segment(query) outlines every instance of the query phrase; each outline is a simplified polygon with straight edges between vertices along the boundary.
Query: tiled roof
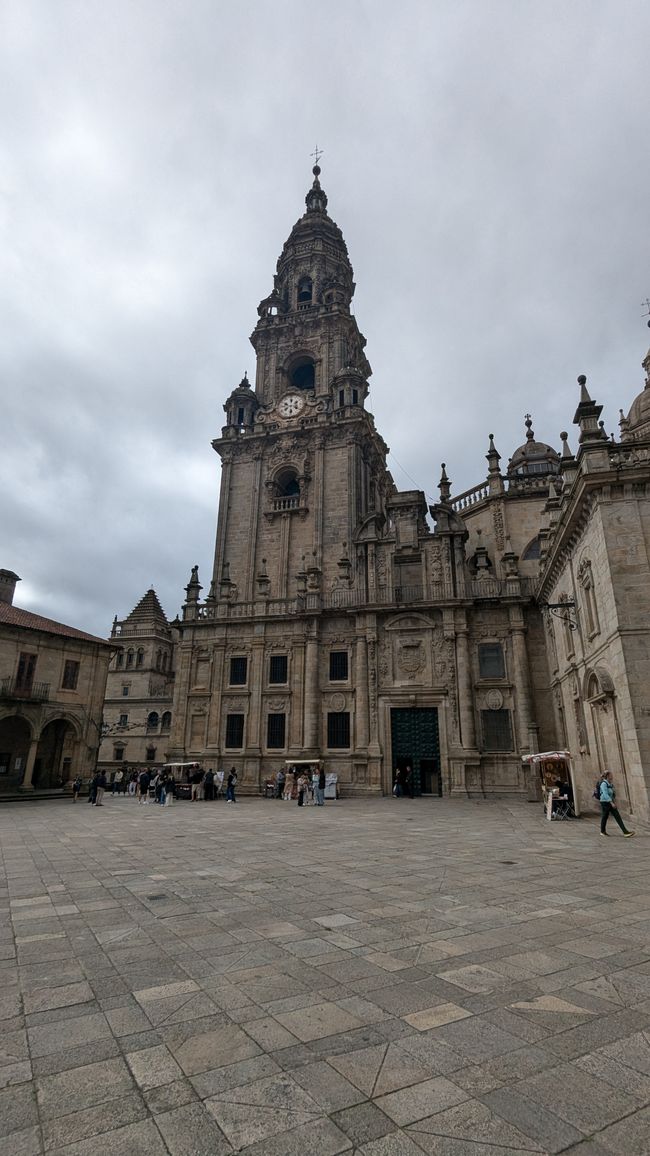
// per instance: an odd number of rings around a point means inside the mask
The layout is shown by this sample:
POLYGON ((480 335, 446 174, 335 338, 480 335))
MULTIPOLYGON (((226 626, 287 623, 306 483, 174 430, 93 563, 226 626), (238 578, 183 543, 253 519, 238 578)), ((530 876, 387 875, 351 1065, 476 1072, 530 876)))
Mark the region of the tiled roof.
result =
POLYGON ((28 611, 8 603, 0 602, 0 623, 21 628, 34 630, 69 638, 82 640, 109 645, 106 640, 28 611))

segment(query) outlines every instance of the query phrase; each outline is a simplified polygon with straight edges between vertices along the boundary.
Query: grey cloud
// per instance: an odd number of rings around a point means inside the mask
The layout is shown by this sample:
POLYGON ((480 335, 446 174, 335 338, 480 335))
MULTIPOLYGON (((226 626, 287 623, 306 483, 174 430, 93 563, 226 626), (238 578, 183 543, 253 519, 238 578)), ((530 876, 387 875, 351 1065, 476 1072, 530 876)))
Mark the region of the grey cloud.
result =
POLYGON ((648 343, 638 304, 649 293, 648 266, 647 50, 650 14, 641 0, 532 4, 487 0, 331 3, 215 4, 209 0, 42 2, 16 0, 5 5, 0 43, 0 161, 2 453, 0 457, 0 563, 21 573, 20 604, 103 634, 154 583, 168 614, 176 613, 192 563, 207 584, 213 547, 219 476, 210 441, 221 429, 223 399, 255 361, 248 340, 286 235, 301 212, 315 142, 325 148, 322 178, 332 213, 346 236, 357 281, 355 307, 373 369, 371 407, 393 454, 391 465, 398 486, 412 488, 397 462, 432 496, 444 458, 457 491, 483 479, 488 432, 494 432, 504 463, 523 437, 523 414, 532 411, 537 437, 554 442, 570 422, 577 398, 576 375, 585 371, 611 431, 643 383, 639 364, 648 343))

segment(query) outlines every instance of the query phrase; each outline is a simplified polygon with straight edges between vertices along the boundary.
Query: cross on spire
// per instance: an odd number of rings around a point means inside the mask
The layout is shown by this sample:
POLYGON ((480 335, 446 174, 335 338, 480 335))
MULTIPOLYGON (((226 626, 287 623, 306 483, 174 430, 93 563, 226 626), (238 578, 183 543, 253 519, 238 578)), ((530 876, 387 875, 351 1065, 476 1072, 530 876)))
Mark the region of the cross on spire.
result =
POLYGON ((315 150, 309 155, 315 158, 315 164, 318 165, 319 161, 323 154, 323 150, 320 150, 316 144, 315 150))
MULTIPOLYGON (((650 299, 646 298, 644 302, 641 303, 642 310, 645 306, 645 311, 642 316, 650 318, 650 299)), ((648 320, 648 325, 650 328, 650 320, 648 320)))

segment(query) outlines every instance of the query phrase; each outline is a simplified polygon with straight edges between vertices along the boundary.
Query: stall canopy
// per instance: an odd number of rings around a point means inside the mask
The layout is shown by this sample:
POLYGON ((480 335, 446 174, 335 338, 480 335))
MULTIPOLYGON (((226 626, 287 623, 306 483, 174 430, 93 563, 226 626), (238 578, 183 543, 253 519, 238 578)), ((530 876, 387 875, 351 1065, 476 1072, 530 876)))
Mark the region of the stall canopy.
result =
POLYGON ((578 798, 571 755, 567 749, 557 751, 539 752, 521 757, 524 764, 537 767, 545 791, 551 787, 551 781, 562 777, 562 771, 570 783, 573 796, 573 809, 576 816, 580 814, 578 798))

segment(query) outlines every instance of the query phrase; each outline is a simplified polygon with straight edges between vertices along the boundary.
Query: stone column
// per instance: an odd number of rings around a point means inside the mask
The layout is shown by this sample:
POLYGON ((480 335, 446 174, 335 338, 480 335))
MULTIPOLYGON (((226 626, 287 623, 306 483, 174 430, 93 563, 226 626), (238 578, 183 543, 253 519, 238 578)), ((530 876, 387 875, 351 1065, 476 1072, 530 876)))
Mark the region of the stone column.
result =
POLYGON ((264 640, 259 640, 252 647, 249 683, 251 690, 249 701, 247 744, 248 750, 256 754, 261 754, 261 701, 263 681, 263 672, 262 668, 264 652, 264 640))
POLYGON ((304 676, 305 662, 305 644, 303 640, 294 639, 292 643, 291 662, 291 696, 289 702, 290 717, 289 722, 289 747, 294 751, 301 751, 304 747, 303 723, 304 719, 303 712, 305 680, 304 676))
POLYGON ((356 641, 355 662, 355 699, 356 733, 355 748, 365 754, 367 749, 369 737, 368 714, 369 709, 368 690, 368 665, 367 642, 365 636, 359 636, 356 641))
POLYGON ((456 651, 458 675, 459 708, 461 737, 461 742, 464 749, 476 750, 475 719, 473 701, 473 690, 467 626, 464 621, 456 632, 456 651))
POLYGON ((304 723, 303 731, 305 749, 309 751, 317 751, 319 746, 319 734, 320 706, 318 690, 319 683, 318 660, 318 639, 314 629, 314 633, 307 637, 305 649, 305 663, 304 680, 305 690, 303 711, 304 723))
POLYGON ((34 737, 31 742, 29 747, 22 784, 20 785, 19 790, 24 791, 30 791, 34 790, 32 780, 39 739, 34 737))
POLYGON ((523 618, 521 607, 513 606, 509 611, 513 656, 513 681, 515 685, 515 703, 517 727, 520 752, 525 753, 531 750, 531 729, 535 730, 531 715, 531 697, 528 661, 525 638, 526 629, 523 618))

